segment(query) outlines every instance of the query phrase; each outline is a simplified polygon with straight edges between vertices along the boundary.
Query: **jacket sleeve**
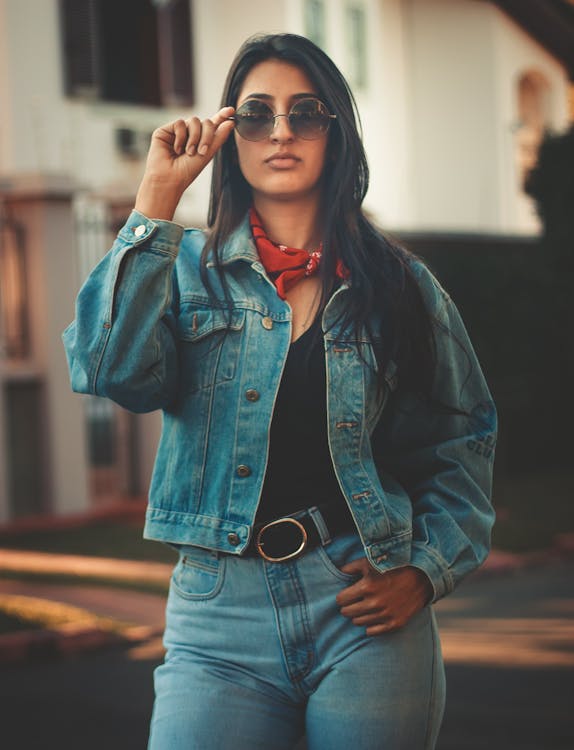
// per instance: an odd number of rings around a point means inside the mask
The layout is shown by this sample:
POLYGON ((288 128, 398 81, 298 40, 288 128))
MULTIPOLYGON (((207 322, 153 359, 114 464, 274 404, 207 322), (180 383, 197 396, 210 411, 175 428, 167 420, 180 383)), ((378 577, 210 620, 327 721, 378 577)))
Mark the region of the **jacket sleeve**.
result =
POLYGON ((164 407, 175 397, 178 375, 176 342, 173 334, 174 318, 171 308, 174 280, 174 266, 184 228, 172 222, 152 220, 134 210, 118 235, 111 249, 92 272, 80 290, 76 304, 76 318, 63 333, 72 387, 74 391, 108 397, 129 410, 141 413, 164 407))
POLYGON ((459 313, 449 296, 425 267, 417 263, 415 267, 423 297, 434 320, 437 362, 431 404, 399 387, 392 397, 376 431, 378 442, 377 452, 383 470, 399 481, 411 499, 413 511, 413 535, 411 564, 423 570, 432 581, 435 601, 452 591, 460 580, 484 561, 490 548, 490 534, 494 519, 494 512, 490 501, 493 463, 497 424, 496 410, 478 361, 459 313))

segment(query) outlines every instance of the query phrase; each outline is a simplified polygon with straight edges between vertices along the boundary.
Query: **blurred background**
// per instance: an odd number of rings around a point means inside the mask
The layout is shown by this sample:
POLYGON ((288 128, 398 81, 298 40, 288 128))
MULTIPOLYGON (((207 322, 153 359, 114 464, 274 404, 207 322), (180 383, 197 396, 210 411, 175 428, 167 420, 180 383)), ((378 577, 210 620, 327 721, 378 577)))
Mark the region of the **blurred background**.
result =
MULTIPOLYGON (((426 259, 460 307, 500 411, 494 497, 498 518, 493 540, 499 559, 530 560, 545 552, 567 556, 574 551, 573 385, 574 181, 574 2, 568 0, 221 0, 0 0, 0 551, 23 549, 170 562, 170 552, 140 540, 145 498, 161 423, 160 414, 134 415, 104 400, 71 394, 60 335, 74 315, 74 299, 83 280, 112 243, 133 205, 152 130, 175 117, 215 113, 228 66, 243 40, 255 32, 286 31, 307 35, 332 57, 349 80, 357 99, 371 171, 371 186, 364 206, 381 227, 426 259)), ((209 169, 187 190, 174 220, 202 227, 208 210, 209 169)), ((12 613, 7 629, 18 619, 38 623, 42 618, 12 613)))

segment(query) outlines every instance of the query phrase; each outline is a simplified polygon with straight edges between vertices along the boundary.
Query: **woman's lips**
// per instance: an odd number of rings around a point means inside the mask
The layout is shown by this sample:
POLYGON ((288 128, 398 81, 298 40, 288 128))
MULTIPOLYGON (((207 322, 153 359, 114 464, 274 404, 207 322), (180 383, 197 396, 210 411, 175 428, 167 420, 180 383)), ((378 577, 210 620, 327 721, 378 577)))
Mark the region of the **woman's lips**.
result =
POLYGON ((293 167, 301 160, 292 154, 286 153, 279 153, 268 157, 264 162, 271 167, 277 169, 288 169, 293 167))

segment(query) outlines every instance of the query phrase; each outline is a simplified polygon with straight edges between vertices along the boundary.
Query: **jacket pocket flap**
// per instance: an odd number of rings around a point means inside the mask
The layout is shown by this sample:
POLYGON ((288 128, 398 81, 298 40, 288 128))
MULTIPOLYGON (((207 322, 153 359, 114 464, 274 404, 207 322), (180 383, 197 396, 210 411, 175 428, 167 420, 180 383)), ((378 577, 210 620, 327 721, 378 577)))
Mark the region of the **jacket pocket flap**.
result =
POLYGON ((179 339, 196 342, 216 332, 223 332, 227 329, 237 331, 243 327, 245 318, 245 311, 236 309, 230 311, 212 308, 199 308, 191 306, 183 306, 178 318, 177 327, 179 339))

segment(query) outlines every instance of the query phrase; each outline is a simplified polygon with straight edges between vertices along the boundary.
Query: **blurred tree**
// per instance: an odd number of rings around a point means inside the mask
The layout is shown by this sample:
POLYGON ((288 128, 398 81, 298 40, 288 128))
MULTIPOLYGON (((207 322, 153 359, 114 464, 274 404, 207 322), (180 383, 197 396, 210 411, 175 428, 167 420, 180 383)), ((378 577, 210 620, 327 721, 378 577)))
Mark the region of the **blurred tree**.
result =
POLYGON ((536 164, 526 179, 524 190, 535 199, 538 212, 544 224, 544 235, 542 239, 543 263, 540 269, 540 282, 537 297, 537 307, 545 323, 538 350, 548 367, 549 388, 544 389, 542 403, 552 416, 551 433, 562 445, 572 446, 571 427, 574 416, 574 393, 572 387, 574 376, 574 350, 572 335, 574 324, 574 306, 572 302, 572 286, 574 279, 574 124, 563 134, 547 134, 542 142, 536 164))
POLYGON ((538 212, 544 224, 545 237, 552 244, 565 245, 574 250, 574 123, 564 134, 546 134, 540 148, 537 163, 528 176, 525 183, 525 191, 536 200, 538 212))

